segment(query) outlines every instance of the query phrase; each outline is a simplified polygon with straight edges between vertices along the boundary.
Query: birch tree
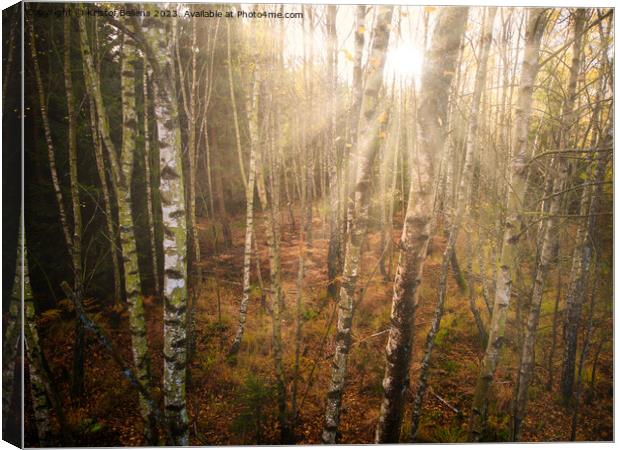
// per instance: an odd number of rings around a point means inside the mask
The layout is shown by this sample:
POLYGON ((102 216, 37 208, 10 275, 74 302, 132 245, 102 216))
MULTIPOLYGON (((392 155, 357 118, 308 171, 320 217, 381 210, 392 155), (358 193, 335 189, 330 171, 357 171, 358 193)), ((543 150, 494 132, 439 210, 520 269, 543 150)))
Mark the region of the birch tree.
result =
MULTIPOLYGON (((5 333, 3 337, 2 368, 2 424, 3 436, 7 436, 7 423, 10 416, 14 389, 22 390, 20 380, 15 380, 15 364, 19 355, 21 355, 22 315, 22 276, 23 250, 21 224, 20 218, 20 228, 18 242, 15 275, 12 287, 8 313, 8 318, 5 333)), ((19 413, 22 414, 21 407, 19 413)))
MULTIPOLYGON (((254 226, 254 204, 256 169, 256 154, 258 142, 259 118, 259 107, 260 79, 259 55, 255 54, 255 62, 250 76, 251 84, 247 89, 246 108, 246 115, 248 119, 250 156, 248 180, 245 185, 246 209, 246 222, 243 269, 243 291, 239 313, 239 323, 233 343, 229 351, 229 356, 235 355, 239 350, 244 331, 247 318, 247 311, 251 290, 251 263, 254 226)), ((237 114, 232 72, 232 62, 230 54, 230 25, 227 21, 227 32, 228 72, 231 101, 233 105, 236 142, 239 154, 241 155, 241 139, 237 114)))
MULTIPOLYGON (((76 117, 74 103, 71 58, 71 30, 72 20, 70 16, 64 16, 64 78, 67 103, 68 134, 70 187, 73 216, 72 255, 74 291, 79 298, 83 296, 82 279, 83 275, 82 264, 82 224, 77 165, 77 142, 76 117)), ((84 387, 83 361, 84 357, 84 332, 81 321, 77 320, 75 330, 76 336, 74 349, 72 391, 73 396, 79 396, 83 393, 84 387)))
MULTIPOLYGON (((456 244, 460 230, 462 221, 468 202, 468 190, 470 189, 474 166, 474 155, 476 148, 478 129, 478 120, 480 116, 480 102, 486 81, 489 51, 491 45, 494 19, 497 9, 491 6, 487 11, 479 45, 479 63, 477 67, 469 115, 464 159, 456 202, 456 210, 452 216, 447 244, 443 256, 439 282, 439 288, 438 299, 434 317, 426 341, 426 345, 419 376, 418 387, 413 401, 411 435, 414 439, 419 426, 421 411, 421 406, 427 386, 430 361, 436 335, 440 327, 446 297, 448 268, 453 259, 456 244)), ((474 286, 470 286, 471 291, 474 286)))
MULTIPOLYGON (((131 181, 133 173, 135 150, 135 135, 137 124, 135 109, 135 52, 135 44, 131 36, 123 34, 123 52, 121 76, 121 94, 122 98, 123 130, 120 162, 110 134, 110 129, 97 72, 95 71, 87 33, 85 17, 79 16, 80 41, 85 79, 89 93, 93 97, 97 114, 98 131, 106 148, 112 168, 113 185, 117 200, 119 213, 119 226, 123 259, 125 287, 129 312, 133 362, 140 382, 149 390, 151 385, 150 360, 146 336, 146 325, 136 247, 134 226, 131 208, 131 181)), ((152 444, 158 442, 152 407, 141 394, 140 399, 140 407, 144 425, 144 435, 146 442, 152 444)))
MULTIPOLYGON (((593 241, 596 233, 597 215, 600 211, 600 205, 607 164, 607 158, 599 157, 593 176, 593 186, 590 195, 585 191, 582 195, 580 214, 585 217, 578 229, 576 241, 577 245, 573 253, 569 284, 569 289, 565 306, 563 336, 564 347, 560 385, 560 390, 565 403, 569 403, 573 395, 573 386, 575 382, 575 374, 578 332, 583 304, 588 291, 587 286, 587 276, 593 256, 593 241)), ((613 141, 613 130, 609 126, 601 138, 600 145, 605 148, 611 148, 613 141)))
POLYGON ((411 177, 407 210, 401 235, 399 260, 395 275, 392 301, 390 330, 386 347, 386 366, 383 381, 383 395, 380 414, 375 436, 375 443, 399 442, 404 396, 408 377, 413 331, 413 319, 417 300, 416 296, 417 288, 421 280, 423 265, 431 232, 431 220, 433 209, 433 189, 435 178, 435 167, 443 150, 446 132, 448 95, 469 8, 443 8, 439 14, 431 45, 425 57, 417 116, 419 130, 416 134, 418 154, 415 163, 417 168, 411 177))
MULTIPOLYGON (((553 258, 555 243, 554 237, 557 232, 558 218, 560 211, 561 195, 568 177, 568 161, 560 154, 556 160, 555 168, 557 172, 553 182, 553 192, 548 211, 549 219, 544 222, 542 245, 540 256, 535 272, 529 311, 521 355, 517 382, 513 424, 513 440, 520 440, 521 426, 525 413, 528 391, 534 369, 534 349, 543 296, 547 274, 553 258)), ((568 133, 571 125, 575 120, 574 113, 577 79, 580 71, 583 33, 585 21, 585 9, 577 9, 574 14, 573 28, 574 32, 573 52, 567 91, 562 113, 562 126, 560 141, 560 149, 566 148, 569 144, 568 133)))
POLYGON ((328 290, 333 298, 337 293, 336 278, 341 270, 341 248, 340 199, 340 185, 338 165, 338 158, 336 144, 336 111, 337 77, 337 38, 336 29, 337 5, 328 5, 326 13, 327 43, 327 79, 329 96, 328 105, 328 128, 327 132, 328 138, 327 160, 329 183, 329 238, 327 262, 328 266, 328 290))
MULTIPOLYGON (((164 285, 163 289, 164 301, 164 393, 165 417, 170 429, 170 445, 189 445, 188 413, 186 403, 187 321, 188 292, 187 279, 187 232, 185 212, 181 135, 178 113, 174 62, 172 58, 174 42, 167 35, 167 20, 152 18, 143 22, 143 34, 148 45, 147 52, 153 70, 154 84, 153 102, 157 126, 160 160, 160 195, 162 206, 162 218, 164 229, 164 285)), ((170 26, 175 27, 177 22, 173 21, 170 26)))
POLYGON ((500 267, 497 273, 495 295, 487 345, 477 380, 469 423, 468 441, 480 441, 485 427, 489 392, 498 362, 500 350, 503 344, 506 319, 510 299, 516 251, 522 229, 521 207, 525 190, 525 181, 527 169, 527 151, 529 122, 532 106, 532 96, 534 84, 539 67, 538 60, 541 39, 548 19, 546 10, 530 8, 526 32, 524 56, 523 57, 513 132, 514 154, 512 161, 510 180, 511 191, 509 196, 500 257, 500 267))
MULTIPOLYGON (((576 239, 577 245, 574 249, 571 266, 568 295, 565 303, 562 335, 564 346, 560 385, 560 390, 564 403, 568 404, 572 398, 576 363, 577 343, 581 311, 587 291, 586 285, 588 269, 593 255, 593 238, 597 221, 597 215, 600 211, 600 204, 607 162, 603 155, 598 155, 598 161, 592 178, 595 186, 585 187, 582 194, 580 214, 585 217, 580 218, 576 239), (590 200, 583 197, 590 195, 590 200)), ((594 134, 595 138, 591 141, 595 149, 599 147, 602 151, 609 150, 613 145, 613 128, 608 124, 604 130, 600 130, 600 120, 601 112, 598 104, 592 123, 596 126, 594 134)), ((598 73, 600 78, 598 95, 603 95, 606 90, 606 79, 605 72, 609 72, 610 80, 610 85, 613 95, 613 80, 607 55, 608 49, 607 39, 602 30, 602 26, 599 22, 599 27, 601 42, 602 73, 598 73)))
MULTIPOLYGON (((47 109, 47 102, 40 70, 34 28, 31 17, 26 23, 28 29, 32 60, 38 95, 41 116, 43 124, 52 184, 57 203, 59 215, 67 250, 71 256, 74 284, 77 294, 82 296, 81 229, 81 216, 77 172, 77 151, 76 130, 70 57, 70 17, 66 16, 64 20, 64 45, 63 54, 65 86, 65 93, 67 97, 67 112, 69 135, 69 167, 71 200, 73 208, 73 230, 69 225, 66 212, 56 164, 56 156, 47 109)), ((83 330, 80 322, 76 320, 73 364, 71 387, 71 394, 76 397, 81 396, 83 392, 83 373, 84 345, 83 330)))
POLYGON ((389 40, 393 6, 380 6, 377 10, 377 18, 374 30, 374 39, 365 76, 366 80, 361 106, 360 130, 356 145, 357 158, 359 162, 355 176, 354 205, 350 232, 347 237, 341 288, 338 300, 338 311, 336 345, 326 403, 325 418, 322 435, 322 443, 335 444, 340 418, 342 396, 346 381, 348 355, 351 345, 351 337, 355 294, 361 254, 361 247, 366 235, 368 224, 368 211, 370 196, 370 182, 374 161, 380 145, 379 132, 384 117, 379 109, 379 93, 383 84, 383 72, 389 40))
POLYGON ((150 121, 150 116, 149 107, 150 109, 149 94, 148 60, 144 54, 143 59, 143 106, 144 114, 143 118, 144 136, 144 152, 143 159, 145 168, 147 211, 147 225, 149 229, 149 235, 152 270, 152 275, 156 294, 161 295, 159 268, 157 253, 154 211, 152 188, 151 163, 151 144, 150 121))
POLYGON ((25 322, 25 347, 29 364, 28 369, 30 380, 30 391, 39 444, 42 448, 50 445, 51 431, 51 406, 47 396, 46 384, 48 387, 50 382, 39 360, 41 351, 36 323, 34 301, 28 270, 24 225, 23 220, 20 229, 20 236, 18 260, 20 277, 20 289, 23 285, 23 303, 25 322))

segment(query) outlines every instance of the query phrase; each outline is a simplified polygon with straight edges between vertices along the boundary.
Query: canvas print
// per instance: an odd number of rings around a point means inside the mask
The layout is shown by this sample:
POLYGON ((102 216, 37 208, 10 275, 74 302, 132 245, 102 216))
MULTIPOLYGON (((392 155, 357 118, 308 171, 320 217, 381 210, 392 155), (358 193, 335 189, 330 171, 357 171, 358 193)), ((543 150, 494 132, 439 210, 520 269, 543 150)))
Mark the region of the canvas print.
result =
POLYGON ((590 441, 613 441, 613 277, 614 12, 612 8, 473 6, 174 3, 27 3, 3 10, 2 110, 3 142, 3 439, 21 447, 54 447, 590 441))

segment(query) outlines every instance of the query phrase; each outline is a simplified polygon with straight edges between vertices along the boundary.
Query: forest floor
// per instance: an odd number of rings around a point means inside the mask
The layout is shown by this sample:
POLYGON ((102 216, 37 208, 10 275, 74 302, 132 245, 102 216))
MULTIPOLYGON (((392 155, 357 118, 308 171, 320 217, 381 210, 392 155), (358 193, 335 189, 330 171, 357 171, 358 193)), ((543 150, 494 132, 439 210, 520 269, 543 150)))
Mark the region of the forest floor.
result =
MULTIPOLYGON (((246 330, 235 365, 225 357, 235 332, 241 291, 244 232, 244 219, 239 215, 232 224, 233 247, 214 251, 211 237, 213 226, 207 219, 200 222, 202 284, 197 297, 195 322, 196 346, 190 366, 187 392, 191 445, 278 443, 271 339, 272 318, 261 303, 253 261, 253 288, 246 330)), ((65 306, 43 314, 39 322, 41 341, 62 400, 73 446, 129 446, 142 444, 137 395, 107 352, 91 334, 86 333, 85 396, 73 401, 69 394, 74 324, 68 301, 65 306)), ((344 443, 372 443, 381 400, 385 347, 391 307, 392 280, 385 281, 379 271, 369 280, 381 252, 379 231, 369 232, 358 287, 368 288, 355 314, 348 380, 343 400, 339 442, 344 443)), ((467 299, 450 276, 445 313, 431 361, 429 384, 418 442, 462 442, 466 439, 467 421, 482 351, 467 299)), ((300 444, 319 443, 323 420, 324 407, 334 345, 334 302, 326 296, 327 227, 316 215, 313 222, 313 239, 307 255, 303 292, 303 337, 299 391, 301 405, 296 434, 300 444), (309 389, 307 379, 315 362, 316 368, 309 389)), ((545 390, 549 370, 537 365, 523 432, 524 441, 561 441, 570 439, 572 413, 559 405, 556 389, 545 390)), ((613 440, 613 355, 601 353, 595 388, 581 408, 577 440, 613 440)), ((283 319, 284 360, 290 397, 294 359, 295 301, 299 245, 297 232, 291 229, 283 214, 281 254, 285 300, 283 319)), ((425 266, 417 311, 411 372, 412 388, 415 388, 424 344, 433 314, 445 238, 434 236, 425 266)), ((508 440, 509 416, 517 359, 515 337, 507 334, 490 404, 488 440, 508 440)), ((162 303, 153 297, 145 297, 155 396, 161 401, 162 351, 162 303)), ((117 321, 108 310, 98 309, 92 300, 91 315, 110 335, 125 361, 132 361, 126 311, 117 321)), ((269 284, 269 267, 263 219, 257 217, 258 242, 263 283, 269 284)), ((26 446, 37 445, 31 404, 26 402, 26 446)), ((398 243, 401 223, 395 220, 393 240, 398 243)), ((409 423, 411 394, 408 390, 405 422, 409 423)), ((478 298, 484 321, 489 321, 486 309, 478 298)), ((547 345, 543 332, 538 349, 547 345)), ((392 275, 398 258, 395 251, 392 275)))

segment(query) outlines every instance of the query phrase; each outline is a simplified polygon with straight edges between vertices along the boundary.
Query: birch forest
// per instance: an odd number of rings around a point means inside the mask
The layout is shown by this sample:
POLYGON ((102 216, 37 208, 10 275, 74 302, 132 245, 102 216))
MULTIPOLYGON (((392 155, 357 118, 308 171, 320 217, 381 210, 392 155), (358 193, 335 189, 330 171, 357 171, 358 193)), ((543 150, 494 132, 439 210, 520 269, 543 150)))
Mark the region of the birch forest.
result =
POLYGON ((614 10, 610 8, 558 8, 286 4, 26 3, 3 10, 3 23, 3 439, 19 444, 22 413, 26 447, 96 446, 578 441, 613 441, 613 291, 614 10))

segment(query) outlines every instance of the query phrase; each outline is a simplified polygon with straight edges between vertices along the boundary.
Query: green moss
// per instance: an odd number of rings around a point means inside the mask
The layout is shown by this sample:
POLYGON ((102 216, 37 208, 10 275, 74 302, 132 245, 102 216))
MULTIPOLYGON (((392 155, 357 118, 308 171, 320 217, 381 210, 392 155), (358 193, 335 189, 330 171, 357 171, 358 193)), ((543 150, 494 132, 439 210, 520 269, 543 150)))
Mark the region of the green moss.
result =
POLYGON ((445 427, 437 427, 432 434, 432 441, 436 442, 445 443, 451 443, 466 442, 467 436, 467 431, 460 426, 462 425, 455 424, 451 424, 445 427))
POLYGON ((440 367, 447 371, 450 375, 456 373, 460 366, 457 362, 450 360, 446 359, 441 362, 440 367))
POLYGON ((230 430, 234 433, 245 443, 248 437, 252 437, 255 443, 259 444, 263 442, 262 434, 265 423, 273 416, 275 404, 275 388, 255 375, 251 373, 246 376, 237 396, 233 401, 238 407, 240 411, 231 424, 230 430))
POLYGON ((437 333, 435 339, 435 346, 439 348, 443 347, 447 344, 448 344, 450 340, 450 336, 449 329, 447 328, 441 328, 437 333))

